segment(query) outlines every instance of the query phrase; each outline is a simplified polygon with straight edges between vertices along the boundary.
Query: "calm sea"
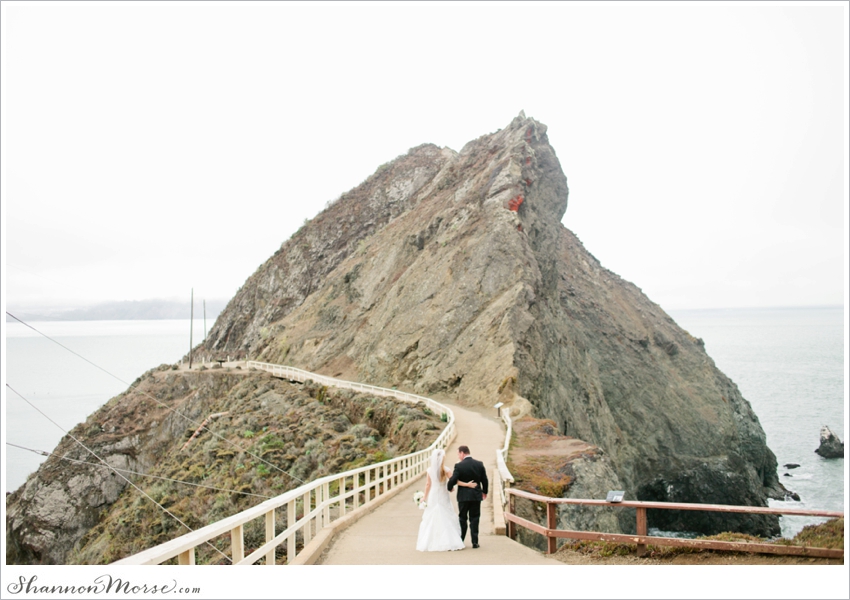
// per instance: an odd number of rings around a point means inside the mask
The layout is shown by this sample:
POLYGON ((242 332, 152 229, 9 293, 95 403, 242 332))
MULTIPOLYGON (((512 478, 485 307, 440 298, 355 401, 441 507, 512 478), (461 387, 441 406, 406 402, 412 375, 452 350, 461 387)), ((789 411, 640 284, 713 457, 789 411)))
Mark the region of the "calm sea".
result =
MULTIPOLYGON (((686 330, 705 341, 706 350, 720 369, 736 383, 757 414, 780 466, 779 474, 784 486, 800 495, 802 501, 788 504, 815 509, 844 510, 846 496, 843 459, 824 460, 814 453, 818 445, 820 426, 827 425, 845 441, 843 308, 743 309, 670 311, 671 316, 686 330), (782 468, 787 463, 801 464, 797 469, 782 468)), ((30 324, 103 369, 101 370, 18 323, 6 323, 6 383, 68 430, 152 367, 177 361, 189 351, 189 320, 182 321, 112 321, 41 322, 30 324)), ((51 451, 64 433, 4 386, 4 441, 38 450, 51 451)), ((46 457, 4 444, 4 491, 16 490, 46 457)), ((783 536, 790 536, 817 519, 782 517, 783 536)), ((194 328, 196 344, 203 337, 203 322, 195 320, 194 328)), ((772 501, 773 507, 786 504, 772 501)))
MULTIPOLYGON (((13 390, 3 387, 4 411, 3 492, 16 490, 47 457, 7 445, 6 442, 41 451, 52 451, 64 435, 63 431, 40 414, 18 395, 22 396, 68 431, 111 398, 125 390, 143 373, 163 363, 175 363, 190 352, 190 320, 49 321, 29 323, 36 329, 69 349, 65 349, 24 325, 14 322, 5 323, 5 381, 13 390), (74 355, 71 350, 89 361, 74 355)), ((193 325, 193 340, 196 345, 204 337, 204 322, 196 319, 193 325)))

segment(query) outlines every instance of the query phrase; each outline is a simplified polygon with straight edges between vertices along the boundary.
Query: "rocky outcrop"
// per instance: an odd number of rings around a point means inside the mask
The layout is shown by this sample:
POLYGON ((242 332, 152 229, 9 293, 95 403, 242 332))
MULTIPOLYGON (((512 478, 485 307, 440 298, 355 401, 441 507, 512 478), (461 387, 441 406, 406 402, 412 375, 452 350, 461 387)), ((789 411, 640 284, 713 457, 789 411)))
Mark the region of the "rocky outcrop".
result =
MULTIPOLYGON (((621 489, 619 479, 601 449, 576 438, 560 435, 552 421, 526 417, 514 421, 514 433, 509 454, 508 467, 514 479, 512 487, 540 495, 559 498, 604 498, 609 490, 621 489)), ((609 533, 635 532, 635 510, 626 509, 562 504, 557 506, 557 528, 565 530, 601 531, 609 533)), ((546 512, 541 504, 517 497, 515 501, 515 510, 519 516, 546 526, 546 512)), ((519 526, 517 533, 519 542, 543 551, 546 547, 545 538, 519 526)))
POLYGON ((827 426, 823 426, 820 431, 820 443, 818 449, 815 450, 816 453, 825 458, 844 458, 844 444, 827 426))
MULTIPOLYGON (((221 369, 202 373, 165 370, 149 371, 133 388, 115 398, 70 432, 26 484, 6 498, 7 564, 106 564, 188 532, 176 520, 166 515, 152 500, 194 529, 236 513, 315 478, 371 463, 430 445, 444 426, 436 416, 416 407, 385 398, 326 388, 310 382, 297 386, 262 373, 221 369), (197 425, 212 415, 219 415, 202 430, 197 425), (95 454, 121 473, 102 466, 95 454)), ((264 532, 251 524, 245 539, 264 539, 264 532)), ((219 558, 200 547, 199 563, 214 562, 219 558)))
MULTIPOLYGON (((758 420, 736 385, 717 369, 700 341, 685 331, 635 286, 604 268, 561 223, 567 206, 568 186, 544 125, 521 114, 506 128, 468 143, 460 152, 423 145, 390 163, 308 223, 251 277, 221 315, 205 343, 209 353, 246 354, 258 359, 289 364, 332 375, 454 399, 462 403, 493 406, 497 398, 555 422, 558 431, 603 449, 629 498, 766 506, 767 497, 786 497, 776 473, 777 465, 758 420)), ((778 520, 691 514, 668 518, 650 514, 650 526, 690 529, 708 533, 731 528, 763 535, 778 534, 778 520)))
MULTIPOLYGON (((569 462, 574 492, 595 496, 615 487, 635 499, 766 506, 768 496, 785 498, 760 422, 734 383, 716 368, 700 341, 687 333, 634 285, 605 269, 561 223, 567 207, 568 184, 543 124, 520 114, 506 128, 468 143, 460 152, 424 144, 390 162, 307 223, 247 280, 219 317, 202 346, 208 355, 258 359, 480 406, 503 401, 515 416, 527 414, 550 421, 553 435, 573 438, 593 449, 569 462)), ((355 412, 361 404, 316 390, 294 390, 268 376, 215 369, 199 373, 151 372, 141 381, 145 394, 132 389, 111 401, 72 432, 109 463, 140 473, 203 480, 221 476, 216 486, 236 492, 199 500, 184 491, 156 488, 157 501, 184 512, 190 527, 244 509, 244 494, 253 489, 278 494, 294 483, 201 436, 179 450, 210 414, 228 413, 210 422, 259 452, 278 456, 285 470, 303 480, 429 442, 437 434, 424 415, 398 415, 397 403, 377 399, 369 414, 355 412), (190 427, 146 393, 192 417, 190 427)), ((174 525, 141 501, 137 506, 122 481, 86 465, 75 467, 57 457, 90 460, 68 437, 23 487, 7 498, 7 562, 105 562, 179 534, 174 525)), ((748 518, 690 512, 686 514, 649 515, 649 526, 711 533, 732 529, 764 536, 779 533, 776 517, 748 518)))

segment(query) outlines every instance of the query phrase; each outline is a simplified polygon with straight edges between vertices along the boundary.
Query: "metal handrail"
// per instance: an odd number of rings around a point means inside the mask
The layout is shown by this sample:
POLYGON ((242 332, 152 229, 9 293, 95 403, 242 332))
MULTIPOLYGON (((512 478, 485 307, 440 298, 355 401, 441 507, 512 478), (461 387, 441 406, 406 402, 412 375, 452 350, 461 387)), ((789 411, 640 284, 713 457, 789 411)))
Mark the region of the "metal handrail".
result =
POLYGON ((411 403, 423 402, 428 406, 447 415, 447 425, 434 442, 425 449, 385 461, 317 479, 241 512, 149 549, 112 563, 118 565, 160 564, 176 557, 179 564, 195 565, 195 548, 222 534, 230 533, 231 541, 232 564, 251 564, 265 557, 267 566, 275 564, 275 549, 286 543, 288 564, 296 563, 310 541, 324 530, 332 529, 331 508, 337 508, 337 518, 362 512, 384 495, 395 491, 426 471, 433 450, 446 448, 455 437, 455 418, 452 409, 429 398, 361 383, 339 380, 292 367, 249 361, 247 367, 263 370, 275 376, 301 382, 309 380, 330 386, 392 397, 411 403), (261 517, 265 518, 266 542, 248 555, 244 556, 243 524, 261 517), (286 508, 287 528, 275 536, 275 511, 279 508, 286 508), (296 534, 302 535, 303 547, 299 553, 296 543, 296 534), (301 501, 303 515, 297 519, 296 504, 301 501), (331 483, 338 483, 336 496, 330 496, 331 483), (362 493, 365 501, 359 502, 362 493), (348 509, 348 499, 353 505, 348 509))

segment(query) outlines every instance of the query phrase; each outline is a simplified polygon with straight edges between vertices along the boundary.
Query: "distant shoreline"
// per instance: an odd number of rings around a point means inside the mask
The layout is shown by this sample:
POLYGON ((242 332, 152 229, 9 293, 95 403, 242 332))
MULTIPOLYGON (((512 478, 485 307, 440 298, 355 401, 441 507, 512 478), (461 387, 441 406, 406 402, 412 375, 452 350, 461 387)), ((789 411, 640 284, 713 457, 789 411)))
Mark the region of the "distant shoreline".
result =
MULTIPOLYGON (((145 300, 141 301, 131 301, 109 302, 86 307, 70 308, 46 308, 27 310, 8 309, 9 313, 24 321, 90 321, 113 320, 162 320, 189 319, 193 311, 188 302, 183 302, 164 300, 145 300)), ((227 300, 206 300, 206 319, 214 320, 226 306, 227 300)), ((195 300, 194 317, 198 319, 204 317, 204 300, 195 300)), ((13 318, 6 315, 6 322, 16 322, 13 318)))
MULTIPOLYGON (((30 310, 18 310, 10 308, 8 312, 25 321, 95 321, 118 320, 166 320, 189 319, 191 314, 189 303, 164 300, 147 300, 143 301, 127 301, 103 303, 88 307, 74 308, 46 308, 30 310)), ((843 309, 843 305, 816 305, 810 306, 742 307, 664 309, 671 316, 678 313, 736 311, 749 311, 817 309, 843 309)), ((206 304, 206 318, 213 322, 226 307, 227 300, 208 300, 206 304)), ((197 320, 204 317, 203 301, 196 301, 194 315, 197 320)), ((6 322, 16 322, 7 315, 6 322)))

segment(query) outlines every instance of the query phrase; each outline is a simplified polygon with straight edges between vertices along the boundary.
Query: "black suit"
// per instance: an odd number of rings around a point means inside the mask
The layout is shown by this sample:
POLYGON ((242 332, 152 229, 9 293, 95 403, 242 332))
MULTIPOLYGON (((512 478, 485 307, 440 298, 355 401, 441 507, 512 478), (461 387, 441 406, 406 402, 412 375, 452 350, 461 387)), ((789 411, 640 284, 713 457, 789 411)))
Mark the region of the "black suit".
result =
POLYGON ((473 545, 478 545, 478 540, 480 513, 480 505, 483 499, 483 494, 487 494, 489 484, 485 468, 482 462, 468 456, 455 465, 453 474, 447 484, 447 488, 450 493, 458 481, 467 482, 475 482, 479 484, 474 488, 462 486, 458 486, 457 498, 461 531, 461 538, 465 539, 467 528, 467 518, 469 522, 469 528, 473 545))

